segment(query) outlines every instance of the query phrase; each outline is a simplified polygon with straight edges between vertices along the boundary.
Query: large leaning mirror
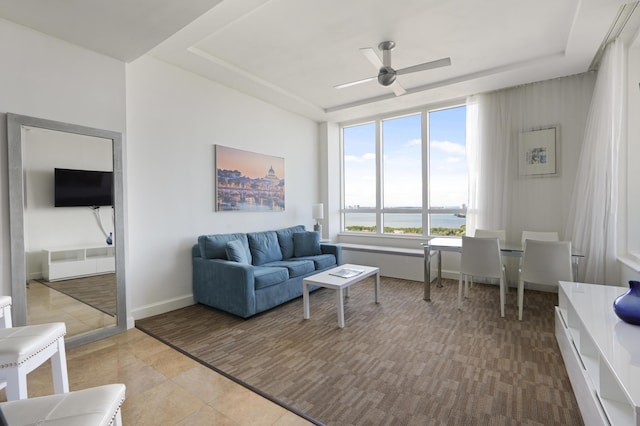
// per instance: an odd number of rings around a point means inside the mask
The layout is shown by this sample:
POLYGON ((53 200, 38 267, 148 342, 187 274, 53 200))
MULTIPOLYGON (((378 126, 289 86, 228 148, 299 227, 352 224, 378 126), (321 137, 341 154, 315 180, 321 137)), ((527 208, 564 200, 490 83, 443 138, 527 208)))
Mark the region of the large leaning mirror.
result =
POLYGON ((126 330, 126 310, 124 252, 122 149, 121 133, 8 113, 7 118, 10 216, 12 310, 14 326, 58 321, 65 322, 67 329, 66 345, 72 347, 126 330))

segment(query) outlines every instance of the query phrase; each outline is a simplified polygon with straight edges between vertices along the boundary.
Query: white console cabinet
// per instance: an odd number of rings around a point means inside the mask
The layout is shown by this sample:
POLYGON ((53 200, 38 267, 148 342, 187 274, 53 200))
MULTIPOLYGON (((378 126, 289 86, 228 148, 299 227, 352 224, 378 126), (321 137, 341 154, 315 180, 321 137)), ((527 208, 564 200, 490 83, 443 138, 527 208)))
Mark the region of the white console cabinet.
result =
POLYGON ((46 280, 51 281, 74 278, 78 277, 111 273, 115 272, 115 247, 111 246, 98 246, 96 247, 66 248, 50 249, 43 250, 43 275, 46 280))
POLYGON ((559 282, 559 304, 556 310, 555 333, 576 398, 586 425, 629 425, 640 426, 640 326, 628 324, 618 318, 613 309, 613 301, 620 295, 626 292, 626 288, 582 283, 559 282))

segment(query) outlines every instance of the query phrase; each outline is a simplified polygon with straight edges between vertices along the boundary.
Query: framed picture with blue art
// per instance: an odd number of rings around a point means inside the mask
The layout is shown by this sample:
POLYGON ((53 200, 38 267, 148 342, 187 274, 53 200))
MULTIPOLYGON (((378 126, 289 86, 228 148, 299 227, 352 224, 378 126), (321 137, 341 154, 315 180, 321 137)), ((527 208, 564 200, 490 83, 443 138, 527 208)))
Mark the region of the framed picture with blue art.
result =
POLYGON ((285 205, 285 177, 284 158, 232 148, 220 145, 215 145, 215 211, 284 211, 285 205))
POLYGON ((556 139, 557 135, 557 127, 546 128, 533 130, 520 133, 520 137, 518 151, 518 168, 520 176, 552 176, 557 175, 556 157, 557 143, 556 139))

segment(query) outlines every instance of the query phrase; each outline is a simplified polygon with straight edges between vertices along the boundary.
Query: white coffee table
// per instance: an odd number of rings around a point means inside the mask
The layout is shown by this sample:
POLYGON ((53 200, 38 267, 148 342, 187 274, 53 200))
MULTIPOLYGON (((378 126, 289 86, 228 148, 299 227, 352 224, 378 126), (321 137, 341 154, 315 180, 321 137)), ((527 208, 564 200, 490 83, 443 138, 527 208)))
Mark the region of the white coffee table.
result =
POLYGON ((375 303, 378 303, 379 285, 380 281, 379 268, 375 267, 350 264, 345 264, 334 268, 308 277, 303 280, 303 299, 304 319, 310 319, 309 294, 309 285, 315 285, 336 290, 336 294, 338 307, 338 326, 344 329, 344 296, 349 297, 349 290, 350 286, 361 281, 370 276, 375 275, 375 303), (358 270, 362 272, 352 277, 345 278, 333 275, 334 273, 344 269, 358 270))

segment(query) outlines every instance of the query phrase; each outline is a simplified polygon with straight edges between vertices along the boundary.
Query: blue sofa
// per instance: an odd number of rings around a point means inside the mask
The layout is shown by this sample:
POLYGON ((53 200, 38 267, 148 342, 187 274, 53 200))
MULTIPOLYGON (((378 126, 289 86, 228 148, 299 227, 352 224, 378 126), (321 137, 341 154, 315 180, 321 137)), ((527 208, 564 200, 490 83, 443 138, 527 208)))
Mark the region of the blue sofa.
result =
POLYGON ((192 247, 193 279, 193 289, 195 301, 230 313, 245 318, 272 308, 302 295, 302 280, 306 277, 342 264, 341 246, 321 243, 317 232, 307 232, 303 224, 283 229, 260 232, 204 235, 198 237, 198 243, 192 247))

